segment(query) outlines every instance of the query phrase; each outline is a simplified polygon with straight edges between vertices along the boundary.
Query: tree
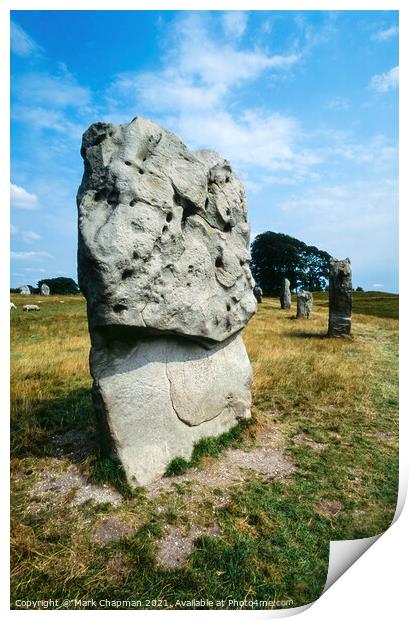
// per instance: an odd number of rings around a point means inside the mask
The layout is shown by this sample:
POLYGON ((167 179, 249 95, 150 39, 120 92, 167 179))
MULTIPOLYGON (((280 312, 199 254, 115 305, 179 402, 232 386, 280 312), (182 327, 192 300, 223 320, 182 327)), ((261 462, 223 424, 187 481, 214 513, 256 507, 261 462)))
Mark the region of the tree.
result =
POLYGON ((40 289, 42 284, 48 285, 50 289, 50 293, 53 294, 68 295, 79 294, 80 292, 79 288, 75 281, 72 278, 62 277, 55 278, 43 279, 38 282, 38 288, 40 289))
POLYGON ((364 289, 362 287, 358 286, 355 290, 357 291, 355 292, 364 292, 364 289))
POLYGON ((255 281, 263 290, 266 295, 278 295, 280 290, 283 278, 288 278, 290 282, 290 289, 295 290, 301 288, 312 291, 323 291, 328 281, 330 254, 313 246, 309 246, 297 239, 287 235, 268 231, 257 236, 251 246, 251 268, 255 281))

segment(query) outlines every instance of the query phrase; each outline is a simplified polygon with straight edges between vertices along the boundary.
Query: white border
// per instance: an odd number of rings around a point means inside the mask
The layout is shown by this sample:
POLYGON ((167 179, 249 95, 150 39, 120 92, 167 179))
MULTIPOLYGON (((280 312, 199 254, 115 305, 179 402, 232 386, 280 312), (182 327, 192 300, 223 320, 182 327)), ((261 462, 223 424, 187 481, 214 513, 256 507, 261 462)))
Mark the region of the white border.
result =
MULTIPOLYGON (((9 10, 224 10, 228 9, 275 10, 400 10, 400 124, 401 128, 400 171, 400 204, 404 206, 400 211, 400 269, 402 275, 407 264, 407 170, 407 147, 408 123, 403 111, 408 110, 406 79, 408 51, 407 7, 404 1, 358 1, 346 0, 339 2, 320 0, 314 2, 285 0, 267 2, 238 0, 210 1, 189 0, 168 2, 155 0, 140 2, 128 0, 58 0, 58 7, 55 0, 10 0, 0 6, 1 80, 0 98, 1 106, 1 142, 2 154, 0 170, 0 192, 3 216, 0 232, 1 288, 3 295, 0 311, 3 327, 3 342, 9 339, 9 272, 8 268, 9 236, 8 190, 10 173, 9 154, 9 10)), ((313 604, 306 613, 306 618, 343 619, 346 611, 367 616, 398 618, 402 617, 407 607, 405 599, 407 566, 400 565, 399 557, 403 560, 403 548, 408 548, 409 510, 406 505, 400 518, 353 566, 330 590, 313 604)), ((406 495, 408 472, 408 418, 407 371, 408 332, 403 315, 401 321, 401 352, 400 491, 396 519, 402 510, 406 495)), ((2 484, 3 493, 8 493, 8 432, 9 388, 8 384, 9 368, 8 352, 4 351, 1 373, 1 396, 3 403, 1 420, 2 430, 1 437, 5 444, 1 452, 3 481, 7 480, 6 485, 2 484)), ((1 513, 2 536, 1 543, 1 606, 7 614, 23 614, 27 612, 9 610, 8 560, 9 552, 9 512, 3 509, 1 513)), ((254 611, 247 614, 281 617, 300 612, 303 608, 284 611, 254 611)), ((401 310, 408 307, 409 302, 406 284, 401 275, 400 288, 401 310)), ((139 611, 138 614, 149 614, 150 619, 167 612, 139 611)), ((183 617, 193 616, 197 612, 186 612, 183 617)), ((70 615, 82 612, 69 610, 70 615)), ((60 614, 53 611, 37 613, 60 614)), ((214 614, 210 610, 201 614, 214 614)))

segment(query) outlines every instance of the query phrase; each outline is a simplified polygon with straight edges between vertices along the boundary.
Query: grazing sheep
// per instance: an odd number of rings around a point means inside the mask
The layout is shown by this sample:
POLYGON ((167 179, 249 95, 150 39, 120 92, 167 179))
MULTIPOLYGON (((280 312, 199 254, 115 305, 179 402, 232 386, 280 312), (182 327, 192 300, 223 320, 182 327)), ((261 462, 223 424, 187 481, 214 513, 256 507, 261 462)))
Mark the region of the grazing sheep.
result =
POLYGON ((41 308, 37 305, 33 304, 27 304, 23 306, 23 311, 28 311, 26 312, 35 311, 39 311, 40 309, 41 308))
POLYGON ((14 309, 18 310, 17 309, 16 305, 12 302, 10 302, 10 309, 14 309))

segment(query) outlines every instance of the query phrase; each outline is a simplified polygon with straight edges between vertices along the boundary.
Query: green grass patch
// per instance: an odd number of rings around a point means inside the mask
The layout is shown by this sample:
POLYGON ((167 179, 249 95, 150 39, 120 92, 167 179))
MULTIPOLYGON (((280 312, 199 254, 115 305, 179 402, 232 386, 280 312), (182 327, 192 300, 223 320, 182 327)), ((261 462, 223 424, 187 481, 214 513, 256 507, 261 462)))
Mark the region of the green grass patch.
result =
POLYGON ((180 457, 178 457, 172 460, 168 466, 164 475, 169 477, 183 474, 190 468, 198 466, 203 458, 207 456, 211 456, 216 457, 224 450, 229 447, 238 448, 242 443, 244 436, 244 432, 249 430, 255 423, 254 418, 247 420, 240 420, 237 425, 225 433, 217 437, 210 437, 204 438, 195 444, 190 462, 180 457))

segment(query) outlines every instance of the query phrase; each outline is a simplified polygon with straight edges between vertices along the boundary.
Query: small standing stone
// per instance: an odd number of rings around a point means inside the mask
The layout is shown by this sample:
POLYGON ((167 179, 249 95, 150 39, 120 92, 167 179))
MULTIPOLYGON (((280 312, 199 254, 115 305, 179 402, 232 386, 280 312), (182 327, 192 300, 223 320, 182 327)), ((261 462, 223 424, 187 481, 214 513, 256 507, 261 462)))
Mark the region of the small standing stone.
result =
POLYGON ((262 303, 262 300, 263 292, 260 286, 255 286, 253 290, 254 295, 257 301, 257 303, 262 303))
POLYGON ((50 289, 48 285, 44 283, 42 283, 40 289, 40 294, 44 296, 49 296, 50 294, 50 289))
POLYGON ((328 336, 333 337, 346 338, 350 336, 351 328, 352 300, 352 273, 350 259, 346 258, 345 260, 338 260, 332 259, 330 262, 329 287, 329 317, 328 336))
POLYGON ((297 312, 296 319, 309 319, 313 304, 313 297, 311 292, 302 290, 297 295, 297 312))
POLYGON ((22 295, 30 295, 31 293, 30 289, 28 285, 24 285, 20 287, 19 292, 22 295))
POLYGON ((280 295, 280 299, 281 309, 290 309, 291 307, 291 300, 290 281, 286 278, 284 278, 282 283, 280 295))

